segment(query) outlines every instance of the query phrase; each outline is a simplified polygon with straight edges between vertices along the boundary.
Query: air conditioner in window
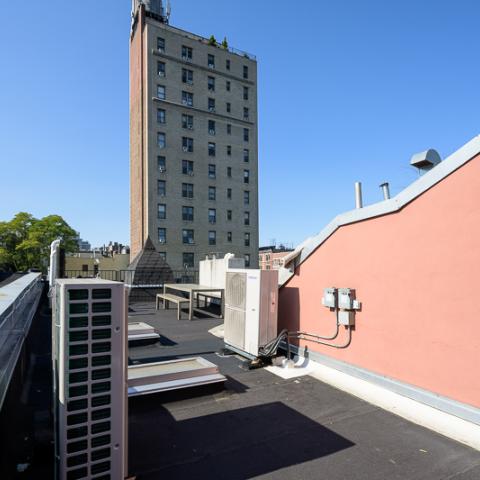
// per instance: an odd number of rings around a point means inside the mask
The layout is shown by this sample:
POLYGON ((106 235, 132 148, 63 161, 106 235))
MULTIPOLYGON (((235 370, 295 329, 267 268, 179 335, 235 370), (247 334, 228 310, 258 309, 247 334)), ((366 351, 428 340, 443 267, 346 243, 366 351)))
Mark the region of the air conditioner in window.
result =
POLYGON ((259 354, 259 348, 275 338, 277 334, 278 271, 271 271, 251 269, 236 269, 226 272, 224 340, 226 348, 236 352, 248 358, 256 358, 259 354))
POLYGON ((166 240, 164 239, 159 239, 159 243, 161 244, 165 244, 166 242, 166 240))
POLYGON ((187 129, 192 130, 193 130, 193 125, 187 125, 187 129))
POLYGON ((209 112, 213 112, 211 113, 215 112, 215 107, 209 107, 209 112))
POLYGON ((159 172, 161 173, 165 173, 166 171, 166 167, 159 167, 159 172))
POLYGON ((188 147, 184 146, 183 145, 183 150, 184 152, 188 152, 188 147))
POLYGON ((216 131, 215 133, 215 130, 210 129, 209 132, 210 135, 215 135, 216 131))
POLYGON ((192 171, 188 171, 188 175, 190 176, 194 176, 194 172, 192 171))

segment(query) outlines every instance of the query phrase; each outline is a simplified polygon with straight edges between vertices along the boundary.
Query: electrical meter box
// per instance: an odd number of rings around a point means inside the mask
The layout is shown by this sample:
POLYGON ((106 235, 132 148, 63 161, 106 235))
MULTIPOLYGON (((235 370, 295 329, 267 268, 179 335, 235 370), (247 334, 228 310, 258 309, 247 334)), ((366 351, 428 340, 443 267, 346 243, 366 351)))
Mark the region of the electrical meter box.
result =
POLYGON ((337 306, 337 290, 334 286, 330 288, 325 288, 322 300, 322 304, 326 307, 332 308, 336 308, 337 306))
POLYGON ((341 288, 339 289, 338 290, 338 308, 348 310, 352 310, 354 307, 353 303, 355 299, 355 290, 353 289, 345 288, 341 288))

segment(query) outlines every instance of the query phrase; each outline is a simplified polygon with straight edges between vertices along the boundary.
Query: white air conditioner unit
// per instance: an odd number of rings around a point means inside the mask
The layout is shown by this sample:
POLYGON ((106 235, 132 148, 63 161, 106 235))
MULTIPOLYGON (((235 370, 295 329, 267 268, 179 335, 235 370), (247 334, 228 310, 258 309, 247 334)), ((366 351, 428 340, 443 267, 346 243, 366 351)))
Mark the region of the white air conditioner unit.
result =
POLYGON ((213 107, 209 107, 209 112, 215 113, 213 112, 215 112, 215 108, 213 107))
POLYGON ((111 479, 124 479, 128 472, 127 463, 128 452, 127 447, 128 409, 126 383, 127 379, 127 315, 124 284, 100 279, 59 279, 55 281, 52 311, 52 346, 54 386, 53 390, 56 473, 54 478, 61 480, 76 478, 89 478, 95 472, 111 479))
POLYGON ((224 339, 226 348, 237 352, 249 358, 256 358, 259 353, 259 348, 275 338, 277 333, 278 285, 278 272, 252 269, 236 269, 226 273, 224 339))
POLYGON ((209 134, 211 135, 215 135, 216 134, 215 130, 209 130, 209 134))
POLYGON ((160 173, 164 173, 166 172, 166 168, 164 167, 159 167, 159 171, 160 173))
POLYGON ((188 152, 188 147, 185 147, 184 145, 183 150, 184 152, 188 152))

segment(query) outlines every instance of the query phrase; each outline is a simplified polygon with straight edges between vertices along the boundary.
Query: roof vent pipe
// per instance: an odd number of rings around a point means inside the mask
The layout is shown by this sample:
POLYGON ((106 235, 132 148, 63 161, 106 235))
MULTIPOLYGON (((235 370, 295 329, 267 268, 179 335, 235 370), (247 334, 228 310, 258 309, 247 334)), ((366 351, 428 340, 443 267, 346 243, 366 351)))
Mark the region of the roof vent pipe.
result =
POLYGON ((361 208, 363 207, 362 192, 362 186, 361 182, 355 182, 355 204, 357 209, 361 208))
POLYGON ((385 182, 380 185, 380 187, 383 192, 384 200, 389 200, 390 198, 389 182, 385 182))

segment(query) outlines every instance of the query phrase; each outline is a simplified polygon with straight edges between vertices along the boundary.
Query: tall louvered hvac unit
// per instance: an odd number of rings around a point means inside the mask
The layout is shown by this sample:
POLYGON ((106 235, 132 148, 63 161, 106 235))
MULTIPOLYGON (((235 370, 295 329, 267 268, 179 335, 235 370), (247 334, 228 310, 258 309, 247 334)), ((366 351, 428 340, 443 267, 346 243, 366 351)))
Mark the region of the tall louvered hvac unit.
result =
POLYGON ((53 308, 53 352, 56 480, 92 479, 101 480, 123 480, 127 473, 127 345, 126 341, 127 323, 124 284, 96 279, 62 279, 56 281, 53 308))
POLYGON ((249 358, 258 357, 259 347, 274 339, 277 335, 278 283, 278 272, 273 270, 235 269, 226 273, 224 340, 226 348, 237 352, 249 358))

